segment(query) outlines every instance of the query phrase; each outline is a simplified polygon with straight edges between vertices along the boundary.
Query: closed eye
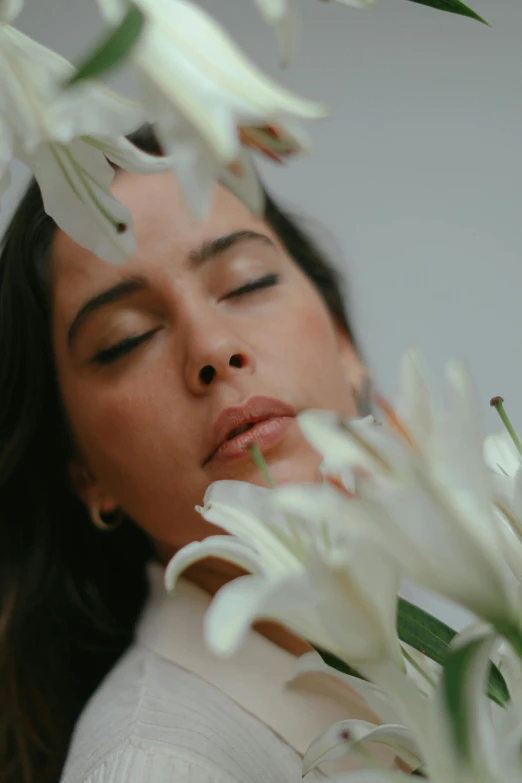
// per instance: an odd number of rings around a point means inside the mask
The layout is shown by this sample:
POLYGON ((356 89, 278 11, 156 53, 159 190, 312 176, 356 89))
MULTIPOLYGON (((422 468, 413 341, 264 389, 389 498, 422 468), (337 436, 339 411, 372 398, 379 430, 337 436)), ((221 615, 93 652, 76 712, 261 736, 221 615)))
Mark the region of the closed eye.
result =
POLYGON ((237 297, 262 289, 271 287, 279 283, 280 275, 276 273, 271 273, 259 278, 248 282, 236 289, 226 294, 219 299, 222 301, 237 297))
POLYGON ((118 343, 100 351, 94 356, 92 361, 100 365, 107 365, 112 363, 133 351, 136 348, 155 334, 159 330, 159 326, 142 334, 126 338, 118 343))

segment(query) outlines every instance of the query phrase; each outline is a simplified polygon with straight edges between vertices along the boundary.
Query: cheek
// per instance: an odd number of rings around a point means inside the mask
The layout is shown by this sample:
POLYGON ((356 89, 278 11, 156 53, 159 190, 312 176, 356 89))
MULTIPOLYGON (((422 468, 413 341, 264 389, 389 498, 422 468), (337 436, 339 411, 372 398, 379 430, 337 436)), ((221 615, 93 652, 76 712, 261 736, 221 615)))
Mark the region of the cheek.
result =
POLYGON ((337 333, 330 315, 322 299, 312 290, 298 296, 284 314, 280 324, 274 324, 272 339, 281 347, 281 360, 286 371, 293 371, 296 384, 311 396, 309 406, 342 408, 344 398, 350 394, 350 388, 345 376, 337 333))
POLYGON ((109 383, 105 382, 83 384, 79 381, 64 384, 64 401, 79 447, 94 471, 106 478, 109 484, 122 480, 140 481, 142 476, 147 475, 151 467, 165 464, 165 452, 168 452, 168 469, 178 471, 186 460, 187 452, 195 435, 192 431, 192 419, 186 416, 180 403, 181 396, 171 377, 165 377, 162 368, 153 373, 146 372, 130 376, 122 382, 109 383))

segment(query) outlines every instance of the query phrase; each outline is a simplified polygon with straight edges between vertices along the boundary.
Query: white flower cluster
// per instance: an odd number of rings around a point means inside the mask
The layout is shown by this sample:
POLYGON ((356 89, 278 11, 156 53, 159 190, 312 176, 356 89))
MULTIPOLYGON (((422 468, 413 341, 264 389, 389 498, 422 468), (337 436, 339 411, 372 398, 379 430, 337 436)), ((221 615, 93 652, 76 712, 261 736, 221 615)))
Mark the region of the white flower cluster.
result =
MULTIPOLYGON (((9 185, 9 165, 15 157, 31 168, 41 188, 46 211, 74 240, 108 262, 123 263, 135 253, 131 215, 110 193, 115 170, 109 161, 132 172, 149 173, 172 170, 177 176, 192 212, 201 219, 209 212, 215 180, 221 180, 255 212, 263 212, 263 192, 248 151, 253 148, 279 160, 307 148, 308 142, 294 120, 323 117, 328 113, 325 106, 300 97, 269 79, 244 55, 223 30, 206 12, 189 0, 96 0, 110 30, 117 30, 131 10, 140 12, 144 28, 127 55, 143 98, 135 103, 106 88, 98 79, 90 78, 70 84, 76 70, 70 63, 11 26, 22 7, 22 0, 0 0, 0 198, 9 185), (145 122, 152 123, 166 156, 160 158, 142 153, 124 138, 145 122)), ((278 21, 290 15, 290 3, 275 10, 264 1, 268 15, 278 21)))
MULTIPOLYGON (((262 214, 265 196, 251 158, 252 149, 278 161, 309 148, 309 141, 295 120, 325 117, 328 113, 326 106, 300 97, 267 77, 244 55, 224 30, 192 0, 96 0, 110 35, 79 72, 69 62, 20 32, 12 24, 22 9, 23 0, 0 0, 0 199, 8 187, 10 162, 16 157, 32 170, 42 191, 45 211, 78 243, 109 263, 122 264, 136 252, 130 213, 111 193, 115 166, 137 173, 175 172, 191 211, 201 220, 209 213, 216 180, 221 181, 254 212, 262 214), (100 80, 106 71, 127 59, 143 96, 134 103, 106 88, 100 80), (142 153, 124 138, 146 122, 151 123, 165 154, 160 157, 142 153)), ((277 29, 283 62, 288 63, 294 45, 299 0, 255 0, 264 18, 277 29)), ((460 0, 412 0, 417 3, 482 20, 460 0)), ((373 0, 339 0, 346 5, 369 7, 373 0)))
MULTIPOLYGON (((383 721, 383 726, 350 719, 332 727, 312 744, 304 759, 304 773, 323 762, 377 742, 387 743, 403 762, 435 783, 511 783, 522 780, 522 611, 522 457, 506 433, 490 437, 482 444, 473 387, 463 366, 454 362, 447 367, 447 396, 444 406, 436 407, 415 352, 408 353, 403 362, 397 411, 383 405, 383 421, 343 419, 326 411, 307 411, 298 417, 304 435, 323 456, 325 483, 265 489, 240 482, 219 482, 209 487, 201 514, 229 534, 190 544, 174 556, 166 571, 166 589, 173 591, 180 572, 196 561, 212 555, 233 562, 249 573, 226 584, 216 595, 206 616, 206 644, 218 655, 232 655, 253 622, 260 618, 276 620, 352 669, 354 674, 336 672, 314 652, 299 659, 299 670, 325 670, 351 684, 383 721), (458 634, 397 596, 403 576, 468 609, 475 617, 474 623, 458 634)), ((371 769, 341 778, 348 783, 383 783, 405 781, 403 773, 371 769)))

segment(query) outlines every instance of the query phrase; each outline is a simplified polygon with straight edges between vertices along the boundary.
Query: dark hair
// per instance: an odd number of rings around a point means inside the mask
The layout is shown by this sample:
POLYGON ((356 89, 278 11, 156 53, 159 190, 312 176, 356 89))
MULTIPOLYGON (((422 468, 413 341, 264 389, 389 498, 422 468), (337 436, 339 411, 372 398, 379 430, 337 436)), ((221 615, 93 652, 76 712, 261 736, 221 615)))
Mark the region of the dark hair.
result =
MULTIPOLYGON (((154 555, 145 534, 130 522, 109 535, 103 535, 92 524, 87 513, 70 486, 66 469, 74 448, 61 406, 56 379, 51 341, 48 256, 57 225, 45 214, 39 185, 32 180, 3 238, 0 262, 0 772, 2 783, 56 783, 59 779, 75 721, 88 698, 132 640, 134 626, 147 596, 145 564, 154 555)), ((296 224, 267 195, 265 217, 290 254, 318 288, 332 315, 351 335, 336 275, 316 246, 296 224)), ((155 155, 162 152, 149 126, 130 137, 137 146, 155 155)))

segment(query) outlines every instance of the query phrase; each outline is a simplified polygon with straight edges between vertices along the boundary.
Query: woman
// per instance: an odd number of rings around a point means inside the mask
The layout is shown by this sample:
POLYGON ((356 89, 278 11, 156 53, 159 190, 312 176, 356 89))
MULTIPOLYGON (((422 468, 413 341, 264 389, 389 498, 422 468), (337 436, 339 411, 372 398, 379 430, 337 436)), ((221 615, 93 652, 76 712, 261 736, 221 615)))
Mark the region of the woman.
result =
MULTIPOLYGON (((228 478, 262 482, 246 449, 255 439, 278 482, 316 480, 320 459, 300 435, 294 416, 302 409, 318 407, 354 414, 365 373, 354 346, 334 274, 310 240, 268 199, 264 219, 256 218, 224 188, 219 187, 211 216, 203 225, 190 217, 172 174, 140 176, 118 171, 113 190, 132 212, 139 251, 123 268, 107 265, 72 241, 44 214, 38 185, 31 184, 5 236, 0 269, 0 515, 0 632, 0 770, 4 783, 161 783, 165 781, 299 781, 302 747, 333 720, 347 716, 347 708, 323 693, 283 697, 273 689, 289 675, 288 660, 307 646, 272 624, 264 624, 248 639, 246 657, 225 664, 210 660, 202 645, 198 627, 211 595, 235 573, 223 562, 208 562, 188 573, 177 598, 163 597, 162 567, 179 547, 215 532, 194 510, 211 481, 228 478), (62 778, 63 763, 77 722, 62 778)), ((150 130, 144 129, 133 140, 149 152, 160 153, 150 130)))

